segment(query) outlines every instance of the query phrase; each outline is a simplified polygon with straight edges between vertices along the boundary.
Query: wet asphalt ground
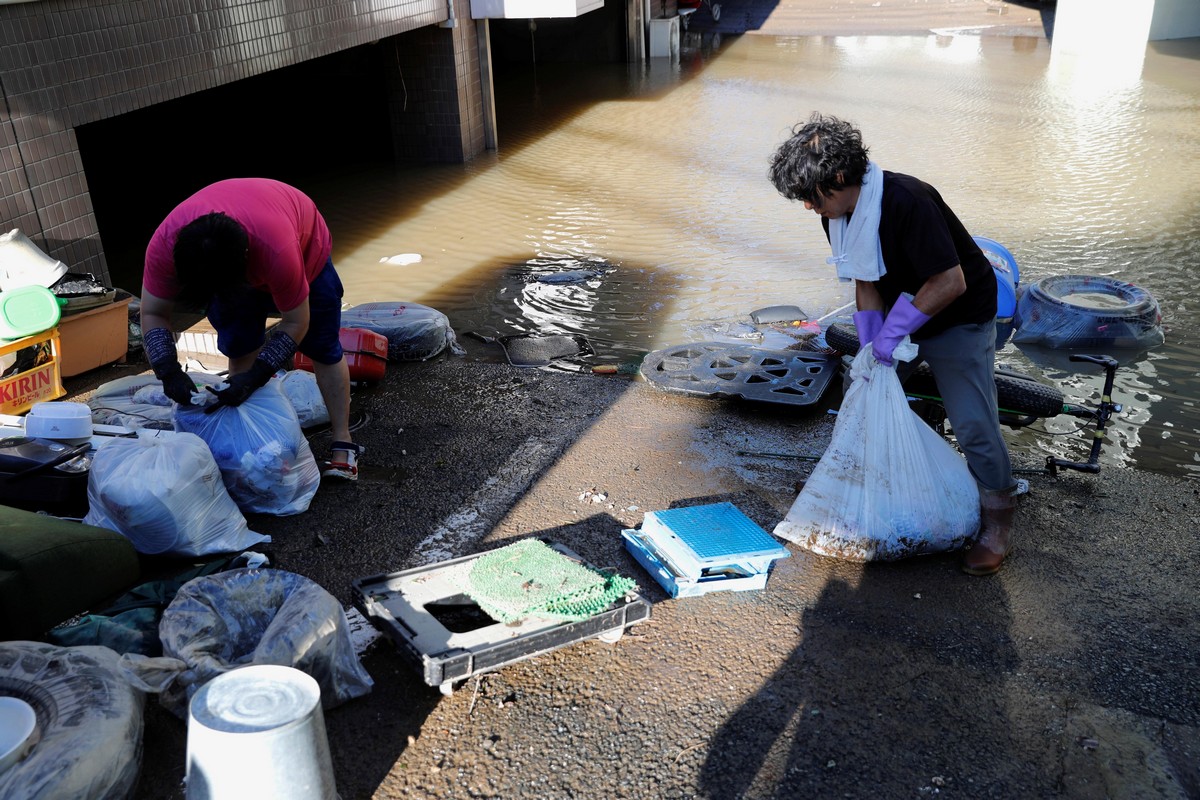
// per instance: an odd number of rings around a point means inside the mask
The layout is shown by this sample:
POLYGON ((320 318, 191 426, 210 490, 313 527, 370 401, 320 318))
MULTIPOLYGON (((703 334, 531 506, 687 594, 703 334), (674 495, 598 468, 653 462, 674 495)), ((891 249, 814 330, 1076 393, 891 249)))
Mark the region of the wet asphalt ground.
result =
MULTIPOLYGON (((738 453, 820 455, 831 434, 834 419, 822 411, 719 401, 672 394, 624 376, 549 372, 441 355, 428 363, 392 364, 382 385, 355 390, 354 405, 368 422, 354 435, 368 448, 359 484, 324 486, 302 516, 250 518, 251 528, 275 538, 267 549, 276 567, 311 577, 349 607, 351 581, 541 536, 563 543, 596 565, 636 578, 653 614, 613 643, 585 640, 468 680, 444 697, 383 636, 362 655, 374 691, 325 713, 340 798, 1029 797, 1200 797, 1200 602, 1196 595, 1200 501, 1195 483, 1124 469, 1031 478, 1031 493, 1018 514, 1016 550, 998 577, 969 578, 949 555, 865 566, 814 556, 791 544, 763 590, 673 600, 624 552, 620 530, 638 524, 646 511, 729 500, 769 531, 788 509, 811 462, 738 453)), ((139 798, 182 798, 186 727, 149 697, 139 798)), ((138 365, 100 370, 69 383, 77 395, 138 365)), ((329 444, 316 434, 312 446, 321 457, 329 444)))

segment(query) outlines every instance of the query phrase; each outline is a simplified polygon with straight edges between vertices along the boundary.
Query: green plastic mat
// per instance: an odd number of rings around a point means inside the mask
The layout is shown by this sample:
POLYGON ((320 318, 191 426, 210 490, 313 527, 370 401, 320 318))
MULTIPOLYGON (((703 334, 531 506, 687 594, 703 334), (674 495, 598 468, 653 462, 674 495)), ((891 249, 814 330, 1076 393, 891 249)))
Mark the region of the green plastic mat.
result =
POLYGON ((484 554, 473 561, 465 577, 463 589, 484 611, 501 622, 513 622, 532 616, 578 621, 597 614, 636 587, 634 580, 609 572, 600 571, 567 557, 538 539, 526 539, 484 554))

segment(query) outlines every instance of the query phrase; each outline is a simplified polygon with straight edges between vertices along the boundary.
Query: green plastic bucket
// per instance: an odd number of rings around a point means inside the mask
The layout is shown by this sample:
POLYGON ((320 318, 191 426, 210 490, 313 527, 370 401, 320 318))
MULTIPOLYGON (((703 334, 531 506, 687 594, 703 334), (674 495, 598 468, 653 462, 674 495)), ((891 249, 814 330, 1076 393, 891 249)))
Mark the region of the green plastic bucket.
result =
POLYGON ((61 315, 60 300, 49 290, 41 286, 31 285, 21 287, 0 293, 0 339, 17 339, 36 334, 54 327, 58 324, 61 315))

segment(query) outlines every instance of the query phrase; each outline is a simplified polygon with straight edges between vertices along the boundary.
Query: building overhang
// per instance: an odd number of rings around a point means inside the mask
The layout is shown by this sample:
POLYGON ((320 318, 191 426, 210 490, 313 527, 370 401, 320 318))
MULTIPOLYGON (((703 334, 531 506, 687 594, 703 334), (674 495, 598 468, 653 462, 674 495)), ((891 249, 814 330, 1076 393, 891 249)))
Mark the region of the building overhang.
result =
POLYGON ((605 0, 471 0, 471 15, 473 19, 525 19, 548 18, 573 18, 603 7, 605 0))

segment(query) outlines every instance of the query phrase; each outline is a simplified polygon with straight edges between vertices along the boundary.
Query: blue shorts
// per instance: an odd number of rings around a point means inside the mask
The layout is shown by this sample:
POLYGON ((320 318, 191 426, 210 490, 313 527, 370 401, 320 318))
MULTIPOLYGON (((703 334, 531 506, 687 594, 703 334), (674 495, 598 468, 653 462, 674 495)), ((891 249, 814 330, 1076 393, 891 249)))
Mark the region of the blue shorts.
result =
MULTIPOLYGON (((213 298, 207 310, 208 319, 217 332, 218 349, 229 358, 237 358, 256 351, 263 345, 267 316, 280 314, 269 293, 261 290, 252 290, 231 299, 213 298)), ((341 308, 344 289, 330 259, 316 278, 310 283, 308 300, 310 314, 309 329, 297 349, 315 362, 323 364, 336 364, 343 356, 343 349, 340 342, 341 308)))

